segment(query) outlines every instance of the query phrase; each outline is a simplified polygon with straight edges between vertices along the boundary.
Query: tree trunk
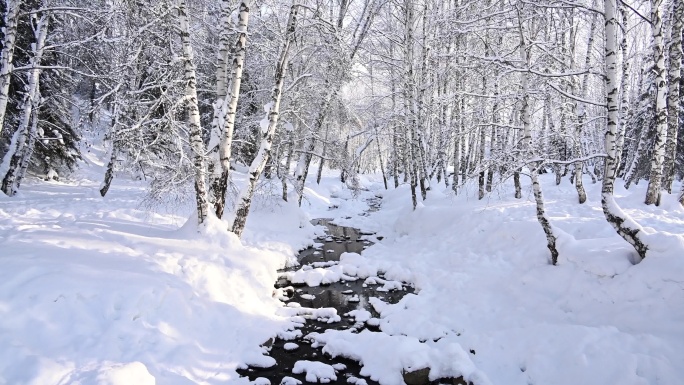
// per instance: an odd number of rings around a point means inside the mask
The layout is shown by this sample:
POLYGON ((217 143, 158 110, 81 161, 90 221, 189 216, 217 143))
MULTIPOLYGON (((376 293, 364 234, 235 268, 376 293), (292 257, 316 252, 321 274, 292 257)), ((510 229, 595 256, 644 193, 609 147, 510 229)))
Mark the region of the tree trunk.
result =
POLYGON ((9 98, 9 88, 11 80, 13 56, 14 52, 19 12, 22 0, 6 0, 6 7, 4 37, 2 43, 2 50, 0 58, 0 134, 2 134, 7 105, 9 98))
POLYGON ((284 169, 281 173, 280 178, 281 178, 282 192, 282 199, 287 202, 288 200, 287 175, 288 177, 290 168, 294 147, 294 145, 291 131, 288 135, 288 150, 285 163, 284 169))
MULTIPOLYGON (((530 175, 532 182, 533 192, 536 204, 536 211, 537 219, 541 226, 546 236, 547 242, 547 247, 551 254, 551 264, 556 265, 559 255, 556 246, 557 237, 554 233, 549 220, 546 216, 543 197, 536 161, 530 165, 530 175)), ((521 117, 523 128, 523 145, 526 146, 526 151, 523 151, 523 156, 533 156, 533 144, 531 132, 531 121, 529 101, 528 72, 521 72, 521 90, 522 94, 521 117)), ((521 10, 518 8, 518 18, 520 37, 520 56, 521 62, 529 69, 530 55, 525 37, 520 14, 521 10)))
MULTIPOLYGON (((629 96, 628 92, 629 88, 629 62, 627 59, 627 34, 623 33, 620 45, 620 49, 622 52, 622 74, 620 90, 622 96, 621 97, 620 113, 619 117, 622 124, 619 125, 618 130, 618 134, 616 146, 616 166, 618 169, 616 175, 618 175, 620 166, 622 164, 623 152, 625 137, 625 123, 630 110, 629 101, 629 96)), ((622 23, 621 27, 622 31, 628 31, 628 17, 626 9, 624 7, 620 8, 622 23)))
POLYGON ((679 123, 680 84, 681 78, 682 54, 682 31, 684 23, 684 0, 674 1, 672 13, 670 19, 672 22, 672 28, 669 49, 669 60, 668 77, 669 91, 667 100, 668 118, 668 122, 667 139, 665 147, 663 187, 668 193, 672 193, 672 184, 674 180, 675 172, 675 164, 679 123))
MULTIPOLYGON (((492 108, 492 120, 490 144, 490 159, 493 159, 498 152, 498 146, 501 145, 497 139, 499 128, 498 130, 499 118, 499 103, 498 78, 495 78, 494 89, 494 102, 492 108)), ((491 193, 492 189, 493 177, 495 169, 494 162, 492 162, 489 167, 486 184, 486 191, 491 193)))
POLYGON ((285 40, 281 49, 278 62, 276 63, 275 74, 275 84, 271 94, 271 101, 267 104, 268 110, 266 118, 268 121, 268 126, 262 129, 262 138, 258 152, 249 169, 249 180, 247 185, 241 191, 237 202, 237 206, 231 231, 240 238, 245 226, 256 184, 269 158, 272 142, 279 118, 279 112, 285 74, 288 63, 287 59, 291 43, 294 39, 297 11, 297 5, 291 5, 287 27, 285 40))
POLYGON ((656 74, 656 108, 655 112, 656 122, 656 128, 654 148, 651 163, 651 167, 647 192, 645 202, 647 205, 654 204, 658 206, 660 202, 662 184, 663 168, 663 163, 665 152, 665 145, 667 138, 668 127, 667 122, 667 86, 665 74, 664 45, 662 31, 662 19, 660 9, 662 0, 651 0, 651 15, 652 31, 654 42, 654 59, 655 63, 654 70, 656 74))
POLYGON ((456 131, 454 136, 453 173, 452 189, 456 195, 458 192, 459 177, 461 165, 461 144, 460 146, 461 139, 460 114, 461 116, 460 107, 460 102, 457 98, 454 105, 454 109, 457 111, 454 115, 458 117, 459 121, 456 125, 456 131))
POLYGON ((325 161, 326 152, 327 148, 327 143, 329 131, 329 128, 326 128, 324 141, 323 142, 323 146, 320 158, 319 167, 318 167, 316 183, 320 185, 320 182, 322 178, 322 174, 325 161))
POLYGON ((479 130, 479 147, 478 152, 480 161, 479 163, 480 171, 478 174, 478 199, 480 200, 484 198, 485 194, 485 179, 486 173, 485 162, 486 140, 485 126, 483 124, 479 130))
POLYGON ((230 170, 230 160, 232 148, 232 140, 235 124, 235 120, 246 53, 247 28, 249 17, 249 6, 247 1, 241 1, 239 7, 239 13, 237 30, 238 34, 236 41, 233 47, 233 60, 231 74, 231 85, 225 98, 225 103, 218 99, 217 103, 222 102, 218 116, 219 127, 223 126, 222 134, 219 150, 219 156, 221 167, 221 173, 214 192, 215 198, 214 206, 217 217, 221 218, 224 210, 230 170))
POLYGON ((104 198, 110 188, 114 175, 114 170, 117 154, 117 144, 116 139, 117 135, 116 130, 117 130, 120 104, 116 100, 117 95, 115 93, 114 97, 111 126, 110 131, 111 139, 110 137, 111 145, 109 153, 109 159, 105 173, 103 182, 100 186, 99 191, 101 196, 104 198))
POLYGON ((411 195, 413 208, 415 210, 417 206, 417 198, 416 189, 418 185, 418 174, 420 169, 419 162, 419 141, 417 136, 415 103, 416 95, 413 68, 413 26, 414 22, 413 15, 413 2, 406 0, 404 2, 404 18, 405 24, 403 44, 404 54, 404 82, 403 86, 404 108, 404 120, 406 140, 406 146, 409 159, 408 160, 409 165, 407 170, 410 174, 411 195))
POLYGON ((385 190, 389 189, 388 188, 388 183, 382 156, 382 151, 380 145, 380 139, 378 135, 377 128, 377 126, 375 126, 375 133, 376 143, 378 154, 378 158, 379 162, 385 190))
POLYGON ((32 153, 33 149, 27 147, 36 141, 29 139, 36 134, 31 128, 38 127, 34 125, 30 125, 33 113, 33 109, 38 107, 40 100, 40 92, 39 87, 41 70, 39 67, 41 63, 47 36, 49 24, 49 16, 43 14, 33 26, 36 40, 35 44, 32 44, 33 52, 30 61, 31 68, 28 73, 27 79, 26 92, 20 122, 12 142, 13 146, 10 147, 0 168, 5 172, 2 182, 1 190, 8 196, 14 196, 17 192, 18 187, 17 180, 22 180, 20 175, 22 160, 22 156, 32 153), (8 160, 9 164, 5 164, 8 160))
POLYGON ((195 181, 194 185, 196 197, 197 215, 198 224, 202 225, 205 221, 208 214, 208 201, 206 183, 205 179, 206 175, 205 148, 202 136, 202 129, 198 105, 197 90, 197 84, 193 53, 190 40, 189 27, 189 22, 187 12, 186 0, 179 0, 178 14, 180 27, 180 34, 183 54, 182 59, 184 66, 184 74, 186 85, 185 96, 188 112, 189 138, 190 146, 193 153, 194 177, 195 181))
POLYGON ((602 209, 607 220, 614 228, 620 236, 633 246, 642 259, 646 257, 648 247, 639 237, 642 228, 621 209, 614 198, 614 184, 617 168, 617 150, 616 145, 619 125, 617 70, 617 37, 616 0, 604 0, 605 18, 606 22, 605 33, 605 49, 606 71, 605 79, 607 114, 607 126, 604 143, 606 155, 604 162, 604 176, 602 186, 602 209))
POLYGON ((37 138, 38 134, 38 112, 39 106, 33 106, 32 112, 30 134, 28 139, 28 143, 22 155, 18 174, 15 182, 17 191, 20 187, 21 183, 27 172, 30 162, 35 146, 35 142, 37 138))

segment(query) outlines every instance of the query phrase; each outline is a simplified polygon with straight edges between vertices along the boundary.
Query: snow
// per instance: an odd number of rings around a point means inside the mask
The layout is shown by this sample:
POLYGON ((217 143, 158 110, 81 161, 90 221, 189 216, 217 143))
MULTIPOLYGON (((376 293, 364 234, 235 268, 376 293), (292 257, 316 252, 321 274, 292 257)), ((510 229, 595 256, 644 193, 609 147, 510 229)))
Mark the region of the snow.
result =
POLYGON ((283 316, 288 316, 292 317, 297 316, 301 316, 307 319, 312 319, 328 323, 340 322, 341 318, 337 313, 337 310, 333 308, 309 308, 303 307, 299 304, 290 302, 287 307, 278 309, 276 314, 283 316))
MULTIPOLYGON (((332 198, 331 203, 337 206, 334 222, 376 232, 385 238, 364 251, 364 255, 345 255, 340 264, 348 275, 367 276, 365 284, 383 284, 383 280, 414 283, 417 294, 408 294, 394 306, 372 297, 369 302, 381 317, 366 322, 379 325, 383 333, 336 331, 310 336, 329 353, 362 360, 363 374, 384 383, 398 383, 400 369, 429 367, 431 379, 460 371, 477 383, 526 384, 530 383, 577 384, 631 383, 636 384, 679 384, 684 375, 684 325, 679 320, 684 319, 684 259, 684 211, 673 195, 663 193, 661 207, 642 205, 646 186, 616 187, 615 202, 644 230, 640 235, 650 246, 648 257, 635 266, 636 253, 609 225, 602 214, 600 184, 585 183, 589 199, 584 205, 577 204, 575 188, 565 180, 556 187, 551 176, 540 175, 550 221, 559 234, 559 266, 550 266, 543 232, 535 217, 535 206, 528 180, 521 200, 512 199, 512 186, 501 186, 490 196, 478 202, 476 186, 465 186, 465 192, 455 198, 450 191, 436 184, 416 211, 411 210, 408 186, 388 191, 380 190, 381 180, 366 176, 362 198, 382 194, 382 210, 367 216, 358 216, 358 201, 332 198), (410 347, 412 361, 406 361, 399 341, 410 347), (455 366, 446 367, 440 357, 450 353, 455 366), (449 353, 433 354, 446 346, 449 353), (378 272, 384 272, 384 279, 377 278, 378 272)), ((341 197, 350 198, 345 191, 337 191, 341 197)), ((315 188, 321 196, 325 186, 315 188)), ((309 209, 319 210, 314 202, 309 209)))
POLYGON ((341 356, 354 359, 363 363, 363 367, 360 374, 369 377, 382 385, 403 384, 402 372, 409 372, 430 367, 430 380, 448 377, 457 377, 462 376, 468 381, 484 385, 490 384, 485 374, 477 370, 469 356, 458 343, 445 338, 433 343, 421 343, 417 338, 404 336, 396 336, 364 330, 357 334, 346 331, 328 330, 324 333, 311 333, 310 337, 315 341, 314 345, 323 346, 323 352, 335 357, 341 356))
POLYGON ((115 364, 101 369, 97 377, 98 385, 125 385, 129 384, 150 385, 154 385, 156 381, 154 377, 150 374, 144 364, 136 362, 125 364, 115 364))
POLYGON ((359 309, 351 311, 345 314, 345 316, 354 317, 356 323, 357 322, 366 322, 372 318, 372 317, 371 313, 367 310, 363 309, 359 309))
POLYGON ((299 346, 298 344, 289 342, 290 343, 285 343, 283 347, 284 347, 285 350, 290 351, 295 350, 299 348, 299 346))
POLYGON ((281 380, 280 385, 298 385, 302 384, 302 382, 292 377, 286 376, 281 380))
MULTIPOLYGON (((684 211, 676 201, 677 196, 663 193, 661 207, 644 206, 645 184, 626 190, 616 183, 615 203, 643 229, 640 235, 650 246, 647 258, 635 265, 635 252, 604 219, 600 203, 600 186, 586 182, 588 202, 579 206, 573 186, 566 181, 555 187, 551 176, 540 175, 550 221, 560 236, 558 266, 549 265, 544 235, 535 217, 535 207, 528 180, 522 200, 513 199, 509 181, 483 200, 476 200, 477 187, 466 184, 458 197, 434 182, 426 200, 413 212, 407 185, 385 191, 378 176, 359 175, 359 199, 339 181, 337 172, 326 172, 320 185, 308 183, 301 208, 265 195, 257 196, 241 241, 226 231, 226 221, 210 217, 206 225, 198 229, 191 208, 183 206, 150 210, 140 206, 146 185, 118 175, 105 199, 97 193, 103 162, 94 158, 73 178, 47 182, 28 177, 16 198, 0 198, 0 384, 164 384, 249 384, 235 370, 246 366, 269 367, 275 363, 261 345, 275 336, 291 342, 303 335, 297 327, 312 319, 335 324, 342 319, 334 308, 312 309, 295 302, 282 303, 287 290, 273 290, 279 268, 294 264, 295 251, 310 246, 324 231, 308 222, 313 218, 334 218, 334 222, 376 232, 364 254, 344 253, 337 264, 325 263, 287 273, 288 280, 313 286, 345 280, 363 279, 364 284, 379 293, 413 285, 416 291, 392 305, 372 296, 369 301, 377 317, 361 307, 344 315, 380 328, 381 332, 332 330, 305 336, 328 354, 360 360, 363 375, 384 384, 402 384, 402 372, 429 368, 430 379, 462 376, 475 384, 589 384, 680 384, 684 371, 684 211), (368 197, 383 196, 381 210, 362 216, 368 197)), ((318 362, 298 361, 294 369, 316 382, 336 379, 335 367, 318 362)), ((246 183, 243 171, 233 172, 238 185, 246 183)), ((366 384, 363 378, 347 377, 349 384, 366 384)), ((284 377, 280 384, 300 384, 292 377, 284 377)))
POLYGON ((347 378, 347 382, 350 384, 359 385, 367 385, 367 381, 364 379, 353 376, 351 376, 347 378))
POLYGON ((275 335, 293 335, 293 319, 276 314, 283 304, 273 296, 277 270, 290 262, 299 248, 309 245, 320 230, 309 224, 307 215, 293 204, 261 205, 249 219, 242 242, 226 231, 226 223, 210 217, 208 225, 198 230, 191 208, 182 206, 151 211, 140 206, 146 186, 119 174, 104 199, 96 192, 104 172, 101 161, 93 157, 72 179, 46 182, 28 177, 15 198, 0 196, 0 366, 0 383, 9 384, 200 384, 248 383, 237 375, 236 369, 248 365, 270 367, 275 361, 266 355, 260 345, 275 335))
POLYGON ((297 374, 306 373, 306 382, 313 382, 328 383, 337 380, 335 369, 330 365, 320 362, 303 360, 296 362, 292 370, 292 373, 297 374))

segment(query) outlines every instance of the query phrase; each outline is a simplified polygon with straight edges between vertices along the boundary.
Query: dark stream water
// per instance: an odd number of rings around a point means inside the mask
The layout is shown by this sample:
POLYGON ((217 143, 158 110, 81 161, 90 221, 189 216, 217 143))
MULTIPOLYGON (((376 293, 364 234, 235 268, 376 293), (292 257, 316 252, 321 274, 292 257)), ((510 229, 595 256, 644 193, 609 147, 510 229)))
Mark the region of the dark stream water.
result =
MULTIPOLYGON (((404 285, 403 289, 386 292, 376 291, 374 286, 364 287, 362 279, 314 287, 293 285, 283 277, 274 285, 278 288, 292 287, 290 302, 298 302, 302 307, 315 308, 335 308, 342 321, 334 323, 328 323, 307 319, 306 324, 300 329, 304 337, 313 332, 321 333, 328 329, 350 329, 354 332, 359 332, 364 329, 379 330, 364 323, 356 323, 353 318, 344 316, 348 312, 359 309, 366 309, 375 317, 379 316, 369 303, 369 297, 377 297, 388 303, 396 303, 407 293, 414 292, 411 287, 404 285)), ((347 384, 350 376, 362 378, 359 373, 361 368, 359 363, 342 357, 332 358, 323 354, 320 349, 312 348, 310 342, 304 338, 299 338, 293 341, 286 341, 279 339, 273 341, 269 355, 275 359, 278 364, 269 368, 250 368, 238 370, 239 374, 253 380, 259 377, 268 378, 273 385, 279 385, 284 377, 293 377, 306 384, 305 374, 293 374, 292 370, 296 362, 301 360, 318 361, 329 365, 342 364, 347 368, 336 373, 337 380, 328 383, 335 384, 347 384), (295 342, 300 347, 294 350, 285 350, 284 345, 289 342, 295 342)), ((301 251, 298 258, 301 265, 284 271, 294 271, 302 266, 320 262, 339 261, 340 255, 345 252, 361 253, 371 242, 366 238, 369 234, 350 227, 338 226, 325 219, 313 220, 314 224, 327 226, 327 236, 319 237, 316 246, 301 251)), ((370 385, 378 383, 364 377, 365 382, 370 385)))

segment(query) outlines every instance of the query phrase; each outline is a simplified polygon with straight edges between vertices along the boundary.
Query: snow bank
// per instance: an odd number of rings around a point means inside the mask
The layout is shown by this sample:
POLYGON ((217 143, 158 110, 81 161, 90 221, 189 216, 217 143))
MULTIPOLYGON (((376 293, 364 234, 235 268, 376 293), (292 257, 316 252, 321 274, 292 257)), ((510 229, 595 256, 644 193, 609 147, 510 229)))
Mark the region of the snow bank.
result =
POLYGON ((292 205, 264 206, 248 221, 244 243, 226 231, 226 223, 210 217, 206 226, 198 229, 193 215, 182 207, 175 213, 151 213, 138 207, 144 193, 144 186, 118 178, 105 199, 96 194, 98 173, 91 180, 81 179, 77 182, 25 183, 20 198, 0 200, 0 358, 0 384, 79 384, 118 385, 247 383, 247 379, 239 379, 235 369, 246 364, 267 367, 275 363, 259 346, 265 341, 292 328, 293 320, 275 313, 283 304, 273 297, 273 283, 277 278, 276 270, 284 265, 300 246, 308 244, 320 231, 309 224, 306 215, 292 205))
POLYGON ((403 384, 402 373, 415 371, 426 368, 430 369, 429 376, 430 380, 436 380, 442 378, 456 378, 461 376, 465 379, 477 385, 486 385, 490 383, 486 376, 475 367, 468 354, 462 349, 460 345, 452 340, 444 339, 434 342, 422 343, 416 338, 404 336, 391 336, 384 333, 372 332, 365 330, 357 334, 350 331, 328 330, 324 333, 312 333, 306 337, 313 341, 312 347, 323 346, 323 352, 329 354, 334 357, 341 356, 359 361, 364 366, 359 374, 369 377, 383 385, 403 384))
MULTIPOLYGON (((387 191, 371 191, 365 196, 384 195, 381 210, 368 216, 350 215, 356 204, 332 199, 342 213, 335 222, 380 232, 384 239, 367 249, 361 258, 386 271, 385 279, 414 282, 418 295, 407 294, 396 306, 375 299, 370 301, 381 318, 370 319, 395 338, 422 341, 428 346, 435 340, 457 343, 476 367, 494 383, 515 385, 540 384, 680 384, 684 374, 684 294, 684 210, 676 201, 676 196, 663 193, 661 207, 644 206, 645 185, 626 190, 616 183, 616 202, 643 227, 645 237, 651 246, 648 257, 638 265, 633 264, 635 253, 604 219, 600 204, 600 185, 585 181, 589 201, 582 205, 577 204, 575 188, 565 180, 559 187, 554 185, 553 176, 541 175, 546 205, 551 222, 560 235, 558 243, 560 257, 558 266, 551 266, 543 232, 535 217, 535 204, 528 181, 523 180, 523 199, 514 199, 510 180, 483 200, 476 200, 477 186, 466 186, 457 197, 434 183, 426 201, 413 212, 407 185, 387 191)), ((405 362, 392 362, 398 356, 389 351, 381 353, 382 342, 370 343, 363 337, 339 333, 315 337, 333 352, 364 359, 364 373, 395 382, 405 362)))

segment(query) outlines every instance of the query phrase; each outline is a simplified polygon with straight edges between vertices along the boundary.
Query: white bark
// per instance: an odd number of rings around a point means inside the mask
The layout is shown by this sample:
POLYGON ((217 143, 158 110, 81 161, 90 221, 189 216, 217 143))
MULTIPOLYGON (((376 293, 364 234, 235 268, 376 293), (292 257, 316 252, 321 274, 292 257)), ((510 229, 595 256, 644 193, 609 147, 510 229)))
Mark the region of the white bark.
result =
POLYGON ((409 168, 411 192, 412 204, 414 211, 417 206, 417 195, 416 191, 418 180, 419 169, 417 164, 419 155, 416 144, 418 140, 416 130, 416 105, 414 104, 416 91, 413 70, 413 42, 414 38, 413 33, 413 1, 407 0, 404 3, 404 20, 405 24, 403 45, 404 57, 404 82, 403 86, 404 100, 404 119, 406 139, 407 143, 405 145, 407 149, 409 168))
POLYGON ((213 118, 209 140, 207 148, 209 153, 208 162, 208 169, 210 173, 210 191, 212 195, 215 210, 218 217, 221 217, 225 200, 225 192, 219 192, 222 190, 221 181, 221 169, 219 151, 225 129, 225 122, 227 105, 228 101, 226 98, 228 91, 228 66, 230 59, 230 43, 229 39, 231 30, 231 19, 230 0, 220 0, 219 27, 219 36, 216 71, 216 99, 213 105, 213 118))
POLYGON ((0 135, 3 130, 7 104, 9 99, 9 86, 11 81, 13 54, 14 53, 17 27, 19 9, 22 2, 21 0, 7 0, 6 3, 7 10, 5 16, 4 38, 2 43, 3 47, 0 58, 0 135))
POLYGON ((654 43, 654 55, 656 79, 656 105, 655 110, 656 124, 656 128, 654 149, 651 161, 651 167, 648 188, 645 200, 646 205, 654 204, 659 206, 660 202, 663 171, 663 164, 665 152, 665 145, 667 138, 667 86, 665 74, 665 67, 662 18, 660 7, 663 0, 651 0, 651 13, 652 31, 654 43))
POLYGON ((36 142, 29 139, 34 133, 30 128, 35 127, 30 125, 33 109, 37 107, 40 102, 39 83, 41 71, 40 67, 48 32, 49 22, 49 16, 43 14, 37 22, 34 28, 36 41, 33 45, 33 54, 30 60, 31 69, 29 70, 26 88, 26 94, 19 124, 15 135, 18 135, 18 140, 13 141, 14 147, 10 148, 8 152, 12 154, 8 165, 3 165, 0 169, 6 170, 2 182, 2 191, 9 196, 14 196, 18 190, 17 181, 22 179, 20 175, 22 163, 22 156, 32 153, 32 149, 26 148, 31 144, 36 142))
MULTIPOLYGON (((575 132, 575 136, 573 145, 574 149, 574 156, 581 159, 584 155, 582 149, 582 133, 586 119, 587 111, 587 105, 582 105, 577 116, 578 123, 575 132)), ((574 180, 576 189, 578 193, 578 199, 580 204, 584 204, 587 198, 583 183, 583 171, 584 165, 582 161, 576 161, 574 167, 575 167, 574 180)), ((592 19, 590 27, 584 64, 585 69, 590 68, 591 60, 591 56, 596 28, 596 15, 592 15, 592 19)), ((581 95, 582 99, 588 99, 588 74, 584 74, 581 85, 581 95)), ((592 6, 596 3, 593 0, 592 6)))
POLYGON ((627 33, 624 31, 628 31, 628 19, 627 12, 623 7, 620 11, 622 20, 621 28, 623 32, 620 47, 622 54, 622 69, 620 89, 621 96, 620 109, 620 121, 623 123, 618 126, 618 134, 616 146, 616 166, 618 170, 622 162, 625 137, 625 123, 627 119, 630 107, 629 104, 629 73, 630 63, 627 59, 627 33))
POLYGON ((290 47, 294 39, 297 16, 297 5, 291 5, 287 27, 285 40, 281 49, 278 62, 276 63, 275 76, 275 83, 268 106, 268 110, 267 115, 268 125, 262 133, 262 138, 258 152, 249 169, 249 180, 247 185, 241 191, 237 203, 234 220, 230 230, 239 237, 241 236, 245 226, 256 184, 266 165, 270 156, 272 143, 279 118, 280 103, 283 89, 283 85, 288 63, 287 59, 290 47))
POLYGON ((208 214, 208 204, 206 183, 205 179, 206 175, 205 148, 202 136, 202 130, 198 105, 197 90, 197 84, 193 53, 190 40, 189 27, 189 23, 187 11, 186 0, 179 0, 178 15, 180 27, 180 34, 182 47, 185 81, 186 81, 185 100, 188 111, 189 138, 193 156, 195 187, 198 224, 203 224, 208 214))
POLYGON ((602 209, 607 220, 615 229, 620 236, 633 246, 641 258, 645 258, 648 247, 640 238, 639 234, 643 229, 620 208, 613 196, 615 179, 617 170, 617 141, 619 120, 618 99, 617 62, 617 32, 618 22, 616 16, 616 0, 604 0, 605 18, 605 50, 606 72, 605 80, 607 113, 607 126, 604 143, 606 156, 604 166, 605 173, 602 185, 602 209))
MULTIPOLYGON (((547 247, 551 254, 551 264, 556 265, 559 254, 556 247, 556 243, 557 237, 554 233, 549 220, 546 216, 543 197, 536 162, 530 165, 530 175, 532 183, 533 193, 535 199, 537 219, 541 226, 545 234, 547 242, 547 247)), ((522 155, 526 157, 533 155, 533 143, 531 129, 531 121, 529 101, 529 76, 527 71, 521 71, 521 90, 522 94, 521 111, 521 117, 523 128, 523 134, 522 143, 526 148, 522 155)), ((530 53, 524 33, 521 17, 521 10, 518 8, 518 18, 520 38, 520 45, 519 49, 521 62, 528 68, 530 63, 530 53)))
POLYGON ((219 156, 221 167, 221 175, 215 192, 215 210, 218 217, 222 216, 225 204, 225 196, 227 189, 230 170, 230 162, 232 147, 232 139, 234 130, 237 107, 246 53, 247 29, 250 9, 248 1, 241 1, 239 7, 239 13, 237 29, 238 36, 233 48, 234 53, 231 74, 231 84, 224 103, 219 99, 222 104, 219 120, 223 133, 219 149, 219 156))
POLYGON ((668 116, 668 126, 664 169, 663 186, 669 193, 672 193, 672 184, 674 179, 675 169, 675 162, 677 146, 679 121, 680 85, 681 78, 682 48, 682 30, 684 26, 684 0, 674 1, 672 13, 670 18, 672 25, 669 53, 668 82, 669 86, 667 102, 668 116))
POLYGON ((22 155, 18 173, 15 183, 16 189, 19 189, 22 181, 25 176, 28 169, 33 152, 35 147, 35 143, 38 135, 38 104, 32 108, 31 127, 29 131, 29 135, 28 142, 26 146, 22 155))

